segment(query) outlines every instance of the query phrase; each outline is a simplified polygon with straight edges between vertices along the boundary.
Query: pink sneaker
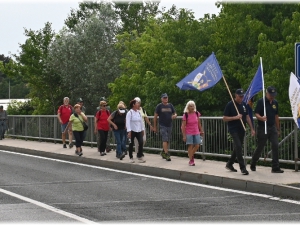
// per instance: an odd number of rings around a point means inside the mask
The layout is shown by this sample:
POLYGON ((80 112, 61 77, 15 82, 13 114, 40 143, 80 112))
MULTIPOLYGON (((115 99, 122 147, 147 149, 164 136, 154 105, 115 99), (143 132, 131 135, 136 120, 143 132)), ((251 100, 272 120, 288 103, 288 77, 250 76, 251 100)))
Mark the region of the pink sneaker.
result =
POLYGON ((195 166, 194 162, 192 161, 194 160, 190 160, 189 162, 189 166, 195 166))

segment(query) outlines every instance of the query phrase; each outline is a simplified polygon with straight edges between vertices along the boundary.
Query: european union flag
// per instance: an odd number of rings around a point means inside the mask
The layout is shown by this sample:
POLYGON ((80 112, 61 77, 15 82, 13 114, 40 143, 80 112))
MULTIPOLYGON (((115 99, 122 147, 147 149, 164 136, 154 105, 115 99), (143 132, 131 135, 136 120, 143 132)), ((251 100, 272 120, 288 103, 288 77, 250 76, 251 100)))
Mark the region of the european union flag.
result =
POLYGON ((253 101, 253 96, 257 94, 259 91, 263 90, 263 76, 262 71, 261 64, 260 64, 256 73, 253 79, 244 96, 243 100, 247 105, 247 107, 249 111, 249 116, 252 122, 252 126, 253 124, 253 117, 252 108, 254 100, 253 101))
POLYGON ((221 79, 223 75, 221 69, 215 56, 213 52, 202 64, 184 78, 179 82, 175 85, 177 86, 182 90, 192 90, 203 91, 212 87, 221 79))

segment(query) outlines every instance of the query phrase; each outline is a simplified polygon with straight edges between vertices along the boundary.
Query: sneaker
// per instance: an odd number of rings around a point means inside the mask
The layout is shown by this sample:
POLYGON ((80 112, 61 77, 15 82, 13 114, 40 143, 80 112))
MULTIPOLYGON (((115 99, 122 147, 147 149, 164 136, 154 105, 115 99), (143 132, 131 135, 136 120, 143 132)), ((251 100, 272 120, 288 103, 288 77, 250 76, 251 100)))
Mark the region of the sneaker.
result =
POLYGON ((163 149, 162 152, 160 154, 164 160, 165 158, 166 160, 166 154, 163 149))
POLYGON ((189 166, 195 166, 194 162, 191 160, 189 162, 189 166))
POLYGON ((123 153, 120 155, 120 160, 124 160, 123 159, 125 156, 125 152, 121 152, 123 153))
POLYGON ((137 158, 139 163, 143 163, 147 161, 143 159, 145 158, 143 157, 139 157, 141 158, 137 158))
POLYGON ((81 156, 84 154, 81 152, 80 151, 78 155, 81 156))
POLYGON ((101 152, 100 155, 101 156, 105 156, 107 154, 105 152, 101 152))
POLYGON ((170 154, 168 153, 166 153, 166 161, 171 161, 170 154))
POLYGON ((245 169, 247 168, 243 168, 242 170, 241 168, 241 173, 244 175, 248 175, 250 173, 245 169))
POLYGON ((256 166, 252 164, 250 166, 251 171, 256 171, 256 166))
POLYGON ((233 172, 237 172, 237 170, 231 165, 227 163, 225 168, 233 172))
POLYGON ((193 155, 192 159, 192 163, 194 164, 195 167, 194 157, 193 155))
POLYGON ((279 168, 275 168, 274 170, 273 168, 271 172, 274 173, 284 173, 284 171, 279 168))
POLYGON ((133 158, 130 158, 130 163, 134 163, 135 161, 134 162, 133 158))
POLYGON ((66 144, 63 144, 63 148, 67 148, 66 144))
POLYGON ((72 142, 69 144, 69 148, 72 148, 74 145, 72 142))

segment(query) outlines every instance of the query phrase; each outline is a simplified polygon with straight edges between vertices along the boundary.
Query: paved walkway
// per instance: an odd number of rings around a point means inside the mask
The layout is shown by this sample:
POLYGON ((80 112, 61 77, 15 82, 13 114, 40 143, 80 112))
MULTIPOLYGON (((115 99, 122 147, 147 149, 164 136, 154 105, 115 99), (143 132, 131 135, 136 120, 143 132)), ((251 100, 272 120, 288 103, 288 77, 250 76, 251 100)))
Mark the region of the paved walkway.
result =
POLYGON ((12 151, 72 161, 101 166, 116 169, 139 173, 189 181, 194 182, 235 189, 272 195, 280 197, 300 199, 300 188, 289 186, 291 184, 300 183, 300 173, 290 169, 284 169, 284 174, 279 174, 271 173, 271 167, 257 166, 256 172, 252 172, 248 164, 247 168, 250 174, 247 176, 241 174, 238 164, 233 164, 239 172, 231 172, 225 169, 225 162, 196 159, 195 162, 196 166, 188 166, 188 158, 171 156, 172 161, 168 162, 161 158, 161 156, 156 154, 145 154, 146 163, 137 163, 137 159, 133 164, 129 162, 128 154, 123 160, 117 160, 115 151, 112 151, 105 156, 100 156, 96 148, 92 148, 88 146, 83 146, 83 156, 80 157, 74 154, 75 148, 69 149, 62 148, 62 144, 56 144, 49 142, 27 141, 7 138, 0 141, 0 150, 12 151))

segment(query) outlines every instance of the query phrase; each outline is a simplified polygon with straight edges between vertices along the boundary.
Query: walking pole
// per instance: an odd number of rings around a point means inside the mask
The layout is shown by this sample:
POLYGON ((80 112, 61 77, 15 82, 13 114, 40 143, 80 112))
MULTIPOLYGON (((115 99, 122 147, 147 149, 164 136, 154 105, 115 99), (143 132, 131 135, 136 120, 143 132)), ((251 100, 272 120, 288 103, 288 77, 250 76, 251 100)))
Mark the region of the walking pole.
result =
MULTIPOLYGON (((222 76, 226 86, 231 98, 235 108, 237 112, 238 115, 239 113, 239 112, 236 105, 231 93, 225 78, 224 75, 222 76)), ((246 129, 242 120, 242 118, 240 118, 240 120, 245 131, 246 131, 246 129)))
MULTIPOLYGON (((262 57, 260 57, 261 69, 262 75, 262 79, 263 93, 263 100, 264 112, 264 116, 266 116, 266 112, 265 101, 265 94, 264 81, 263 72, 262 57)), ((265 134, 267 134, 267 126, 266 121, 264 121, 265 127, 265 134)))

